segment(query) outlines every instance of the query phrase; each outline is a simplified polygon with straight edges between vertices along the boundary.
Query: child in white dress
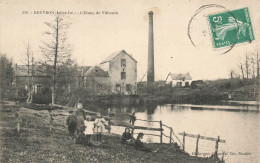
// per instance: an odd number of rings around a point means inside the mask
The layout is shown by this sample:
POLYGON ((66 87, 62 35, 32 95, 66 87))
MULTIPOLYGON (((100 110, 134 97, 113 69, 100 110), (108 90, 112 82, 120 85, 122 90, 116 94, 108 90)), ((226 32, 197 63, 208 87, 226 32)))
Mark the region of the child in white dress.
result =
POLYGON ((88 116, 84 122, 86 128, 85 129, 84 133, 86 137, 88 145, 89 143, 90 145, 90 139, 92 134, 93 136, 94 124, 94 123, 90 121, 91 119, 92 118, 88 116))
POLYGON ((100 115, 102 114, 98 114, 96 118, 94 123, 95 127, 95 131, 97 134, 97 139, 98 141, 102 141, 102 134, 105 130, 105 128, 104 124, 106 124, 106 123, 105 119, 100 115))

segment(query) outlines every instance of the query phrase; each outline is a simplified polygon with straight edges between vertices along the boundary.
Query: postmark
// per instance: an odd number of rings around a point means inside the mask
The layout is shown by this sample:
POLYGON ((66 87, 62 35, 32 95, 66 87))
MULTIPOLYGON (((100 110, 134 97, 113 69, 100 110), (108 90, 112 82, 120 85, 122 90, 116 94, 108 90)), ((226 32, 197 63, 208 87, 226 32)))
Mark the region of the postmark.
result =
POLYGON ((248 7, 230 11, 228 11, 210 15, 207 16, 210 28, 212 39, 213 45, 215 49, 231 46, 242 43, 248 42, 252 42, 255 38, 251 20, 248 7))

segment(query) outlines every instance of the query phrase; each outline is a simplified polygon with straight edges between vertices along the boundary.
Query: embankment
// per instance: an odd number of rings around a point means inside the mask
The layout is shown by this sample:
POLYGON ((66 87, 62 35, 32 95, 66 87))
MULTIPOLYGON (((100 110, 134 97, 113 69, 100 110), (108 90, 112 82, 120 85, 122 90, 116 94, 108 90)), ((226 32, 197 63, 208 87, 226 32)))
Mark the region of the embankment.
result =
POLYGON ((186 163, 193 162, 217 162, 208 158, 200 158, 194 157, 180 150, 178 146, 173 144, 157 144, 155 143, 147 144, 147 146, 154 149, 158 149, 158 153, 149 153, 135 150, 133 146, 126 145, 120 143, 120 136, 116 135, 109 135, 104 137, 105 143, 98 147, 90 147, 79 144, 75 144, 75 142, 69 139, 69 136, 66 129, 65 120, 68 114, 66 111, 58 109, 52 110, 53 118, 53 129, 50 131, 47 117, 48 111, 39 109, 34 110, 18 106, 19 105, 12 106, 1 106, 1 116, 0 120, 1 126, 1 137, 0 135, 1 143, 1 162, 188 162, 186 163), (14 113, 19 111, 22 119, 21 130, 19 134, 15 131, 14 113))

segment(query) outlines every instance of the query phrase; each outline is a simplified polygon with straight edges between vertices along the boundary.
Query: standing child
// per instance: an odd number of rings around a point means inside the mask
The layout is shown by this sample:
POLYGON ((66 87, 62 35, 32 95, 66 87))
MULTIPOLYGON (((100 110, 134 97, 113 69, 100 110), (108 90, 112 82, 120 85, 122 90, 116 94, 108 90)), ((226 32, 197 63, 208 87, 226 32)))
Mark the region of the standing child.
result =
POLYGON ((97 134, 97 139, 98 141, 102 141, 102 133, 104 132, 105 128, 104 124, 106 123, 105 119, 102 117, 100 113, 99 113, 96 118, 94 123, 95 127, 95 131, 97 134))
POLYGON ((88 144, 92 143, 90 142, 91 136, 92 135, 93 135, 94 126, 93 122, 89 121, 91 120, 91 117, 87 116, 85 121, 84 122, 86 128, 85 129, 84 133, 86 137, 87 141, 86 143, 88 144))

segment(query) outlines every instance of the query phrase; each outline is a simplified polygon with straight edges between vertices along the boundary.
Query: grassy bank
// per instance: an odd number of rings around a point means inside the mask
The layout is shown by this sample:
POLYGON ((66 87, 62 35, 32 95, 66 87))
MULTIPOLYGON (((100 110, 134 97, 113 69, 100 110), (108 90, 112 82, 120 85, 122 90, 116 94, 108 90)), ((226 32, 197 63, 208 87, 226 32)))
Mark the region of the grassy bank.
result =
POLYGON ((54 128, 50 132, 47 117, 47 110, 35 110, 13 106, 3 106, 1 109, 1 117, 0 121, 1 127, 1 162, 193 162, 216 162, 210 159, 193 157, 182 151, 181 151, 177 145, 169 144, 160 144, 152 143, 147 145, 153 149, 157 148, 159 149, 157 153, 148 153, 140 151, 136 151, 133 146, 126 145, 120 143, 120 136, 116 135, 108 135, 104 137, 105 143, 98 147, 91 147, 78 144, 71 140, 70 140, 66 129, 65 120, 68 114, 66 111, 60 110, 53 110, 54 128), (21 130, 19 135, 15 129, 14 114, 18 109, 23 120, 21 124, 21 130))

